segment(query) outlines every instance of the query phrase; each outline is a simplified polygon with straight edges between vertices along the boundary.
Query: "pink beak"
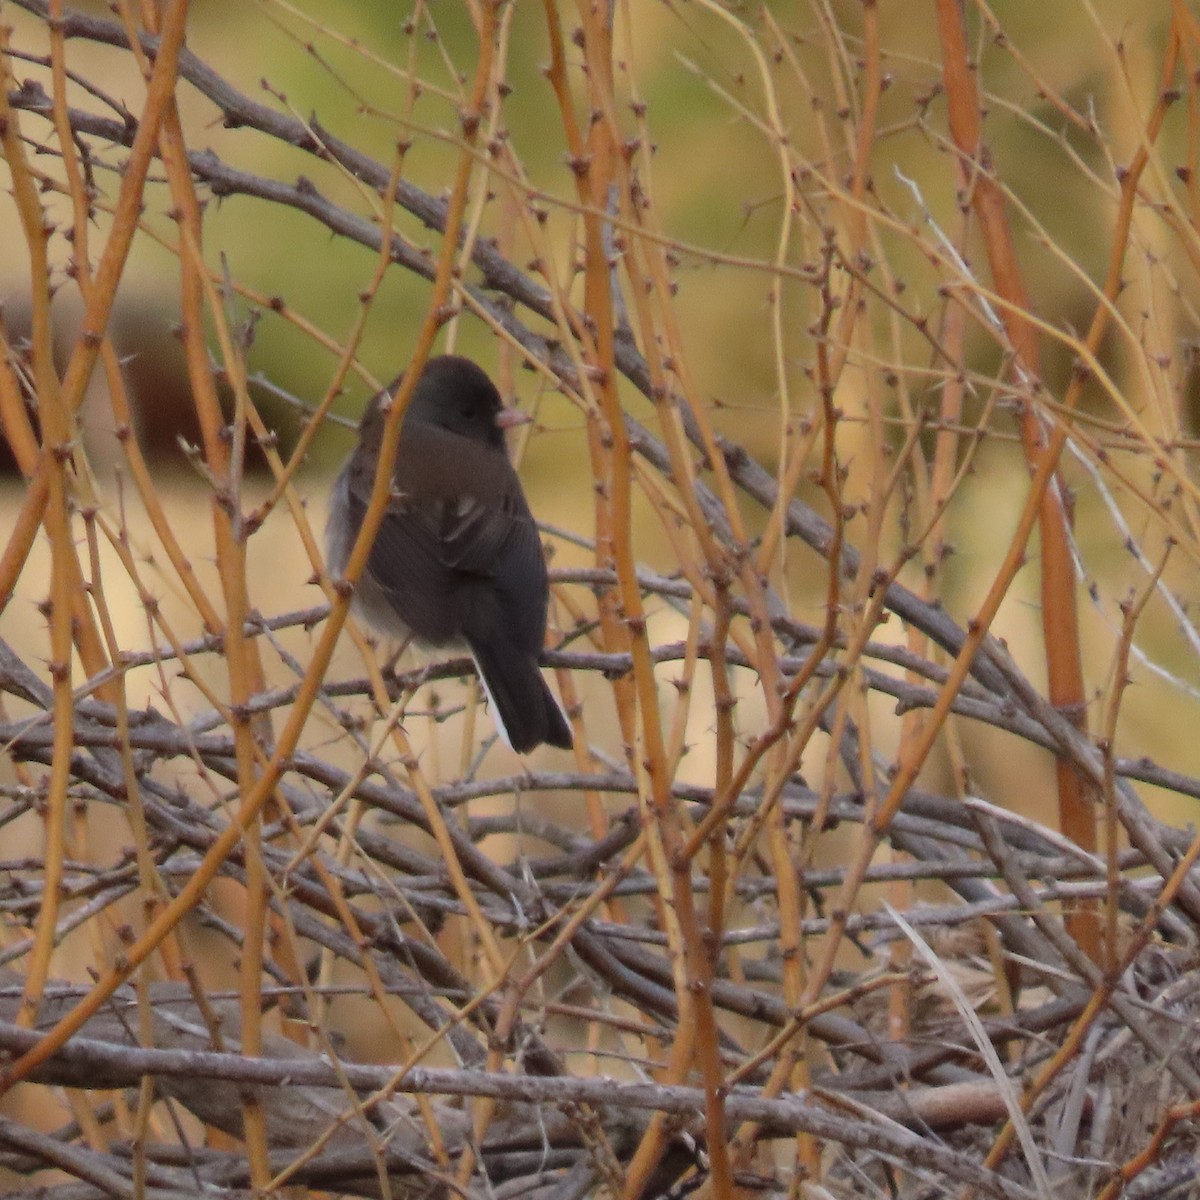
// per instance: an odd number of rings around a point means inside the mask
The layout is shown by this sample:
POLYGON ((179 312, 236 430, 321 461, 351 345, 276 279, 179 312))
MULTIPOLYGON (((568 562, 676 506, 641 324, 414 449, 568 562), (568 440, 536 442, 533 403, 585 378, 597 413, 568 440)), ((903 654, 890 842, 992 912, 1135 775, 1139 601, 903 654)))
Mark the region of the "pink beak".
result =
POLYGON ((506 430, 532 421, 532 416, 524 411, 514 407, 507 407, 500 410, 495 417, 495 423, 497 427, 506 430))

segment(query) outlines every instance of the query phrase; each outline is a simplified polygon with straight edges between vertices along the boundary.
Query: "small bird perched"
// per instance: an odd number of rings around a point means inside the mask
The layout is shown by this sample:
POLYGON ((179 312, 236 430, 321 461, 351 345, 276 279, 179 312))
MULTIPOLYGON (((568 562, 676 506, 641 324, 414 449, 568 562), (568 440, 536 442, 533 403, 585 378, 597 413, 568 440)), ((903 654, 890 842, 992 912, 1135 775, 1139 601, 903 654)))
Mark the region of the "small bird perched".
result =
MULTIPOLYGON (((354 596, 353 611, 382 634, 403 641, 413 637, 437 647, 464 641, 472 654, 501 735, 514 750, 525 754, 544 742, 565 749, 573 745, 569 725, 537 666, 547 620, 548 578, 539 535, 505 445, 503 430, 521 419, 516 410, 506 409, 488 374, 468 359, 447 355, 428 360, 404 414, 390 500, 354 596)), ((395 387, 373 398, 360 422, 358 444, 333 485, 326 528, 326 565, 335 578, 343 572, 365 515, 376 473, 387 404, 395 387)))

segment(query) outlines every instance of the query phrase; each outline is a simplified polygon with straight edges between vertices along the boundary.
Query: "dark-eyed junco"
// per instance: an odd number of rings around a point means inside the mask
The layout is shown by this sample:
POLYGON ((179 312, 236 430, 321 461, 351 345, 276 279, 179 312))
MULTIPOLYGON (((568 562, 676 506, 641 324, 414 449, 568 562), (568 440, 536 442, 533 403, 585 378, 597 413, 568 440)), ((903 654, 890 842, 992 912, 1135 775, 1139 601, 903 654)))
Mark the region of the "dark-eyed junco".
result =
MULTIPOLYGON (((404 415, 390 501, 354 596, 354 611, 378 631, 399 641, 414 636, 437 647, 464 641, 473 656, 501 735, 515 751, 526 753, 543 742, 566 749, 573 745, 569 725, 537 666, 547 619, 548 578, 538 531, 505 448, 504 429, 515 422, 487 374, 471 361, 454 355, 429 359, 404 415)), ((358 445, 334 483, 326 529, 327 567, 336 578, 344 570, 367 508, 376 472, 385 414, 393 387, 370 402, 360 424, 358 445)))

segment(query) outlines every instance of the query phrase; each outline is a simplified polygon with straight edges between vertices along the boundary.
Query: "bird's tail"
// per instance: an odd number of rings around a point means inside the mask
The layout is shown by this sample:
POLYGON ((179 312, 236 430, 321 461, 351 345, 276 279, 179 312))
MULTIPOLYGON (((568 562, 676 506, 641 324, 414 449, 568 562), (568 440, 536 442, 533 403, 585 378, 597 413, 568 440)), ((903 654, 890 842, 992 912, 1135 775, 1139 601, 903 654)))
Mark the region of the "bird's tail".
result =
POLYGON ((514 647, 502 644, 487 646, 471 644, 470 648, 499 732, 509 746, 519 753, 527 753, 543 743, 568 750, 573 744, 570 726, 558 701, 544 679, 536 662, 514 647))

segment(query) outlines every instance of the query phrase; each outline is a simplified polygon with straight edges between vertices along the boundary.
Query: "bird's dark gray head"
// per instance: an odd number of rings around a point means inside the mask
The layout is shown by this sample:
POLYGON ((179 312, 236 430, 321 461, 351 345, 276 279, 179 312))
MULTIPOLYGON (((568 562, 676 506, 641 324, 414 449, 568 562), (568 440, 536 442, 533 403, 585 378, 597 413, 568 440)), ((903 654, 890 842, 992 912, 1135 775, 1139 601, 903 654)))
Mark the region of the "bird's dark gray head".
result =
POLYGON ((449 431, 502 449, 504 445, 504 432, 497 419, 504 409, 499 393, 486 373, 472 361, 458 356, 446 355, 430 359, 425 366, 405 416, 404 420, 436 425, 449 431))

